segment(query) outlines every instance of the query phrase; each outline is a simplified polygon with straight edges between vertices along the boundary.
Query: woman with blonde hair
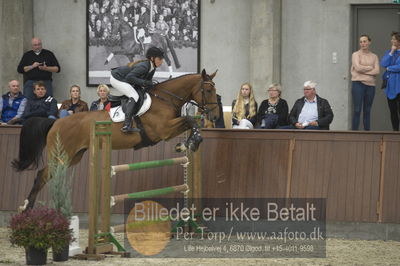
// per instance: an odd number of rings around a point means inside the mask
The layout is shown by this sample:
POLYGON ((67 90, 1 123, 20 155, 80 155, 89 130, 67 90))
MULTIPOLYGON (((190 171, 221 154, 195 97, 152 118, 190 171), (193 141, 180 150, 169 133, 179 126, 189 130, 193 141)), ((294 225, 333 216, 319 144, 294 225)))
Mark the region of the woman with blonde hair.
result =
POLYGON ((275 83, 270 85, 267 91, 268 93, 268 98, 262 102, 258 111, 257 116, 257 122, 260 126, 259 127, 263 129, 274 129, 280 126, 284 126, 288 125, 288 115, 289 109, 286 100, 281 98, 281 84, 275 83))
POLYGON ((242 84, 239 92, 237 98, 233 101, 232 106, 232 122, 233 128, 253 129, 256 122, 257 107, 257 103, 255 100, 253 91, 250 82, 242 84))
POLYGON ((103 110, 106 106, 108 103, 108 96, 110 92, 110 90, 108 86, 104 84, 99 84, 97 88, 97 93, 99 97, 99 99, 95 101, 93 101, 91 105, 90 110, 91 111, 103 110))

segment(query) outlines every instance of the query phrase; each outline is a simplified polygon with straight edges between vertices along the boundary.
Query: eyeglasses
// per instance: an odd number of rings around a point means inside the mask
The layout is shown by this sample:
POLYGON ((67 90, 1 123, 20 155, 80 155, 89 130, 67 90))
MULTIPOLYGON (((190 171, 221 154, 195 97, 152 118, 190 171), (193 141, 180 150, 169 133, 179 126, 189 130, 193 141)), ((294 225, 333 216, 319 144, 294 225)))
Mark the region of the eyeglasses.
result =
POLYGON ((312 90, 312 88, 304 88, 304 90, 312 90))

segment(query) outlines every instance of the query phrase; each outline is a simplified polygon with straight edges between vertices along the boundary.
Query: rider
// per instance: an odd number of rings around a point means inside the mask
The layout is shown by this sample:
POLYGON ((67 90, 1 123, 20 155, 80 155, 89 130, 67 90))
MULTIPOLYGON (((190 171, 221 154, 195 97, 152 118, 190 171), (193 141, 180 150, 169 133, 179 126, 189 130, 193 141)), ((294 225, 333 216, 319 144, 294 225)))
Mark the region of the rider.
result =
POLYGON ((126 106, 125 117, 125 121, 121 131, 127 133, 139 132, 141 130, 137 128, 132 128, 132 118, 134 114, 136 104, 139 98, 139 93, 135 90, 142 90, 142 88, 149 88, 153 87, 152 79, 156 69, 158 67, 163 63, 164 53, 161 49, 153 46, 148 49, 146 55, 147 60, 142 60, 130 63, 126 66, 122 66, 114 69, 111 71, 110 84, 121 93, 130 98, 126 106))

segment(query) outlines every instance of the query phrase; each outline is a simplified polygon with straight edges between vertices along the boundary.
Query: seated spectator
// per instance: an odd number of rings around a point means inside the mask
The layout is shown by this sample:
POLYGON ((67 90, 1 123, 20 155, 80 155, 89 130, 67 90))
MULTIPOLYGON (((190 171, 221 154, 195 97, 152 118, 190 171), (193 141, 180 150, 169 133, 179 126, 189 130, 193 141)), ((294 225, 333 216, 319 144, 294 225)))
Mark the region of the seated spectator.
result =
POLYGON ((284 126, 288 125, 288 113, 289 111, 287 101, 281 98, 281 86, 276 83, 270 85, 268 89, 268 99, 264 100, 261 104, 257 114, 257 122, 260 126, 259 127, 263 129, 274 129, 280 126, 284 126))
POLYGON ((20 121, 20 119, 24 111, 26 104, 27 100, 25 96, 21 92, 19 82, 16 80, 12 80, 8 83, 9 91, 0 98, 0 122, 10 124, 14 124, 20 121))
POLYGON ((232 106, 232 122, 233 128, 253 129, 256 122, 257 107, 257 103, 254 98, 254 93, 253 93, 251 84, 247 83, 243 83, 241 87, 237 99, 233 101, 232 106))
POLYGON ((215 121, 215 128, 225 128, 224 116, 223 111, 223 107, 221 99, 221 97, 218 93, 217 96, 217 102, 220 114, 219 118, 215 121))
POLYGON ((328 101, 320 97, 316 93, 316 83, 312 81, 306 81, 304 84, 304 96, 296 101, 290 113, 289 117, 289 121, 290 125, 282 128, 291 129, 300 129, 329 130, 329 126, 333 119, 333 113, 328 101))
POLYGON ((97 93, 99 97, 99 99, 91 103, 90 111, 92 111, 103 110, 108 103, 108 96, 110 92, 110 90, 108 86, 104 84, 100 84, 97 88, 97 93))
POLYGON ((25 120, 31 117, 44 117, 54 119, 58 118, 57 117, 58 110, 57 106, 57 102, 52 96, 48 96, 45 83, 42 81, 38 81, 34 83, 34 99, 28 99, 22 118, 25 120))
POLYGON ((72 85, 70 88, 70 93, 71 99, 63 101, 61 106, 60 109, 59 114, 60 118, 61 118, 74 114, 74 113, 88 111, 88 106, 86 102, 81 100, 80 97, 80 86, 76 85, 72 85))

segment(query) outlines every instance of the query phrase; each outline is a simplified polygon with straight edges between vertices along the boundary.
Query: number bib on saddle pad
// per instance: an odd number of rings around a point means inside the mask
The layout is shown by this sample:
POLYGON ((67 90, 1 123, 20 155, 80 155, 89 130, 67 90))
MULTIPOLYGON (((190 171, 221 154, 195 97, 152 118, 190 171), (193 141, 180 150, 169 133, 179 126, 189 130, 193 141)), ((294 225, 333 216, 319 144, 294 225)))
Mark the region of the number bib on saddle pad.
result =
MULTIPOLYGON (((111 118, 113 122, 123 122, 125 119, 125 114, 122 109, 122 106, 120 105, 118 106, 112 107, 109 112, 110 118, 111 118)), ((151 105, 152 101, 150 96, 146 93, 146 96, 144 101, 140 109, 135 116, 140 116, 142 115, 148 111, 151 105)))

